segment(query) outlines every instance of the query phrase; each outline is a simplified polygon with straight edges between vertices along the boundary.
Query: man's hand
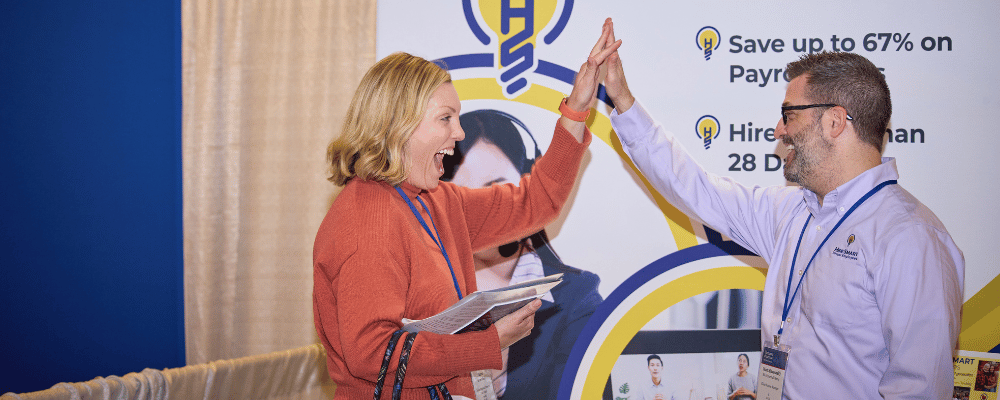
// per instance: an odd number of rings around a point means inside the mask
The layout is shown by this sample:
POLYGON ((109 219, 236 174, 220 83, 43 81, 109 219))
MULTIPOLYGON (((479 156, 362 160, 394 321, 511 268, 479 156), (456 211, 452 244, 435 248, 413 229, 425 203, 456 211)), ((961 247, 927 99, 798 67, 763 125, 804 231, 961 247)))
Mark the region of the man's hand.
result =
POLYGON ((757 398, 756 397, 755 393, 745 388, 742 387, 735 391, 731 397, 731 398, 735 398, 737 396, 749 396, 753 398, 757 398))

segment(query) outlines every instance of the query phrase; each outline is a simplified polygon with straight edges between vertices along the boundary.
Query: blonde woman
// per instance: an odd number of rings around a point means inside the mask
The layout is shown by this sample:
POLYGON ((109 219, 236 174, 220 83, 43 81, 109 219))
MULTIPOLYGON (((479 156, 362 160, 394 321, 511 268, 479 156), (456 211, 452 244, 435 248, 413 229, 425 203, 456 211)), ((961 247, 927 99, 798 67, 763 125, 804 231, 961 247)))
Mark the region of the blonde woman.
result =
MULTIPOLYGON (((503 244, 537 231, 556 217, 569 194, 591 136, 583 121, 595 101, 600 63, 622 43, 605 46, 610 31, 607 27, 577 75, 572 93, 564 100, 549 150, 519 184, 470 189, 438 181, 444 171, 442 161, 465 136, 459 122, 461 103, 447 71, 419 57, 397 52, 378 62, 367 72, 354 96, 339 137, 328 148, 332 182, 343 187, 320 226, 314 246, 314 315, 317 332, 326 350, 329 373, 337 385, 335 399, 371 398, 388 340, 404 319, 423 319, 440 312, 477 289, 473 257, 475 251, 503 244)), ((501 367, 501 351, 530 333, 540 301, 535 301, 484 330, 454 335, 441 335, 423 332, 413 342, 401 399, 429 399, 426 387, 445 383, 451 395, 475 398, 470 372, 501 367)), ((389 364, 388 376, 394 376, 397 354, 389 364)), ((391 378, 381 390, 391 392, 391 378)))

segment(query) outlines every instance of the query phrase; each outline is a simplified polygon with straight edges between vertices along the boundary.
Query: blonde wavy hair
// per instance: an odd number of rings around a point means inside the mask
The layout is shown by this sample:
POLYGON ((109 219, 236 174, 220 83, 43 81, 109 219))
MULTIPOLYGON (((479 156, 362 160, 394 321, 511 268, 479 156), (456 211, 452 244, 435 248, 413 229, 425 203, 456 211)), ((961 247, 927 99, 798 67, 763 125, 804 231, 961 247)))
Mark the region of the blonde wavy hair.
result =
POLYGON ((343 123, 340 135, 329 144, 327 154, 330 170, 329 181, 342 186, 356 176, 362 179, 382 181, 394 185, 402 183, 408 176, 406 161, 403 156, 405 144, 424 116, 429 99, 440 85, 451 81, 451 75, 441 67, 422 58, 398 51, 379 61, 366 73, 354 95, 343 123))

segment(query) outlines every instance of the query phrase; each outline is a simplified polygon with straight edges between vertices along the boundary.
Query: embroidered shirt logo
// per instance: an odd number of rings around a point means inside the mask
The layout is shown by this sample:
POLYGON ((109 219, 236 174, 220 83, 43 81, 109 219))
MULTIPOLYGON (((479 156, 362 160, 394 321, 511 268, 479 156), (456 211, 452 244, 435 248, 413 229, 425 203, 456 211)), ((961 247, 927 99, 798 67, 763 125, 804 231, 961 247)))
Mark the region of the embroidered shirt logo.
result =
MULTIPOLYGON (((850 260, 854 261, 858 260, 858 251, 850 251, 850 250, 838 247, 835 247, 833 251, 834 255, 850 260)), ((854 243, 856 239, 854 234, 851 234, 847 239, 847 247, 854 243)))

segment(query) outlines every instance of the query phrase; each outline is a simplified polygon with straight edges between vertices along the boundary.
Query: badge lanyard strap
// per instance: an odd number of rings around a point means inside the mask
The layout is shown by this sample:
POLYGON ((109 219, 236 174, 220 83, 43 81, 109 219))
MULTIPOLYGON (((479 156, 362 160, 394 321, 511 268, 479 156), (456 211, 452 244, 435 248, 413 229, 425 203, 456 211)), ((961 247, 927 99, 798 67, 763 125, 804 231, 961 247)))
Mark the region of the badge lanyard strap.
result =
POLYGON ((854 204, 830 231, 826 237, 817 248, 804 269, 796 289, 789 298, 789 293, 794 275, 796 261, 802 239, 812 215, 810 214, 807 218, 797 243, 790 270, 780 325, 777 333, 774 338, 775 345, 779 344, 780 337, 783 332, 783 327, 791 308, 791 305, 798 292, 811 264, 823 246, 844 221, 863 203, 873 195, 886 186, 897 183, 897 180, 888 180, 881 183, 872 189, 854 204))
POLYGON ((434 228, 434 233, 432 233, 430 228, 420 214, 413 203, 398 185, 395 189, 407 203, 412 212, 416 217, 426 232, 430 235, 432 239, 441 251, 449 267, 454 286, 460 300, 463 298, 455 273, 442 241, 428 209, 423 201, 418 197, 417 199, 427 214, 431 221, 431 224, 434 228))

